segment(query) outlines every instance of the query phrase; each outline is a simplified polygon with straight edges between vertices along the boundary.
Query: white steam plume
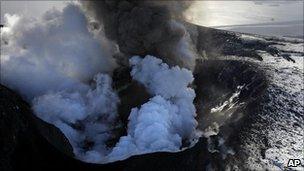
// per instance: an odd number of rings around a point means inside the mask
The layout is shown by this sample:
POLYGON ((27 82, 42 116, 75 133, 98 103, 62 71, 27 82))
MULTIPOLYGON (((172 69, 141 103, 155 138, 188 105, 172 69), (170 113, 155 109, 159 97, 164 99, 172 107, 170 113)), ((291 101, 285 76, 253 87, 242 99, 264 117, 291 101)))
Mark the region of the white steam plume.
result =
POLYGON ((121 137, 113 149, 105 145, 114 135, 112 130, 119 126, 117 111, 117 106, 119 102, 119 98, 112 88, 112 81, 109 75, 115 66, 112 56, 113 48, 103 37, 94 35, 88 28, 87 19, 78 5, 69 5, 61 11, 52 10, 46 13, 42 19, 30 19, 13 15, 6 15, 6 26, 1 32, 1 51, 1 83, 19 92, 30 103, 36 115, 45 121, 58 127, 68 139, 72 146, 76 157, 84 161, 95 163, 104 163, 124 159, 133 155, 161 151, 168 151, 175 152, 181 150, 185 142, 190 143, 197 138, 196 131, 197 124, 195 118, 196 112, 193 103, 195 92, 187 86, 193 82, 193 75, 189 70, 176 67, 171 68, 156 57, 147 56, 143 59, 137 56, 131 58, 130 63, 132 67, 131 75, 133 79, 144 85, 153 97, 149 101, 138 108, 133 108, 129 117, 127 135, 121 137))
POLYGON ((17 91, 32 104, 33 109, 36 115, 47 122, 53 124, 63 132, 70 142, 77 157, 84 160, 93 162, 106 154, 107 150, 105 142, 110 136, 111 129, 115 127, 117 110, 118 97, 111 87, 111 78, 107 75, 98 73, 111 73, 115 65, 114 61, 111 57, 111 53, 112 49, 110 43, 99 37, 95 37, 88 29, 88 23, 84 14, 77 5, 69 5, 61 11, 53 10, 48 12, 40 19, 26 18, 14 15, 6 15, 6 26, 1 32, 1 51, 1 83, 17 91), (86 142, 93 144, 85 150, 86 142), (93 80, 94 84, 90 85, 87 83, 93 80))
POLYGON ((33 102, 33 108, 37 116, 49 123, 53 124, 63 132, 73 147, 74 154, 79 158, 86 161, 91 162, 98 161, 109 152, 105 144, 108 139, 111 138, 111 130, 115 128, 117 116, 117 104, 119 101, 118 97, 113 91, 111 87, 111 79, 109 76, 102 74, 97 74, 94 79, 96 88, 88 88, 86 91, 82 92, 78 90, 72 92, 64 91, 53 93, 51 93, 35 98, 33 102), (93 145, 86 147, 89 142, 93 145), (77 125, 82 128, 74 128, 77 125))
POLYGON ((147 87, 150 93, 155 96, 148 102, 144 104, 139 108, 133 108, 129 117, 128 131, 128 135, 121 138, 119 142, 110 154, 110 158, 116 158, 118 157, 122 159, 134 154, 139 154, 160 151, 177 151, 181 149, 182 144, 182 140, 186 140, 190 141, 196 138, 196 129, 197 123, 195 119, 196 113, 195 106, 192 104, 195 97, 195 91, 187 86, 192 83, 193 79, 192 73, 186 69, 182 69, 177 66, 171 68, 159 59, 151 56, 147 56, 143 59, 136 56, 130 59, 130 63, 132 66, 131 74, 133 78, 147 87))
POLYGON ((114 60, 110 57, 112 49, 109 47, 109 43, 94 36, 88 29, 88 23, 85 16, 78 6, 74 5, 67 5, 62 12, 56 10, 48 11, 41 19, 29 18, 6 14, 5 17, 6 20, 4 29, 1 32, 1 67, 1 82, 8 85, 12 88, 17 90, 29 99, 31 99, 37 95, 41 95, 51 90, 55 91, 67 88, 70 89, 73 79, 84 81, 89 81, 97 72, 111 72, 115 66, 114 60), (26 91, 21 90, 26 89, 26 91))

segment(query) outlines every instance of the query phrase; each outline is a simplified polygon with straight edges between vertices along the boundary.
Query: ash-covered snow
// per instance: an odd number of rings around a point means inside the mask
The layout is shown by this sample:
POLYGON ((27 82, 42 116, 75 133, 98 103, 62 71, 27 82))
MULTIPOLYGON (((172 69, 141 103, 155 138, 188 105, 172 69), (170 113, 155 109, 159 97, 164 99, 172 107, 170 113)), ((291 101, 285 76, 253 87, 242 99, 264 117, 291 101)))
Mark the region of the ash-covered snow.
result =
POLYGON ((213 113, 217 113, 221 112, 225 107, 225 110, 228 110, 233 108, 238 102, 237 99, 238 101, 238 96, 239 96, 241 91, 244 86, 238 86, 237 89, 237 91, 232 94, 230 98, 226 101, 225 101, 217 106, 213 107, 210 112, 213 113))
MULTIPOLYGON (((289 159, 300 159, 302 163, 304 162, 303 151, 304 126, 303 113, 304 109, 303 74, 303 63, 304 65, 303 57, 297 56, 291 54, 291 58, 295 59, 295 63, 287 61, 283 59, 270 56, 264 56, 265 64, 263 65, 268 74, 271 81, 267 93, 269 96, 269 101, 265 105, 265 109, 263 115, 265 120, 272 120, 265 134, 268 140, 269 147, 265 152, 265 158, 260 162, 267 168, 271 170, 275 170, 279 169, 284 170, 289 159), (275 106, 274 111, 267 110, 271 106, 275 106)), ((297 169, 303 169, 303 165, 297 169)))
MULTIPOLYGON (((248 158, 245 161, 244 167, 251 170, 303 170, 303 166, 304 165, 292 168, 288 168, 287 165, 289 159, 300 159, 302 164, 304 163, 303 151, 304 141, 303 143, 304 133, 304 121, 303 117, 304 105, 303 68, 304 63, 303 56, 303 41, 294 42, 289 40, 277 39, 279 40, 273 39, 270 41, 275 41, 282 45, 273 45, 285 53, 289 54, 294 61, 289 61, 281 57, 273 56, 265 52, 260 52, 263 58, 263 61, 259 62, 249 59, 244 59, 234 58, 236 59, 249 61, 255 63, 264 71, 269 83, 261 101, 259 113, 254 114, 252 123, 247 123, 250 128, 247 133, 242 133, 241 148, 248 158)), ((258 40, 262 39, 260 35, 257 39, 258 40)), ((254 35, 250 38, 254 39, 254 35)), ((266 37, 264 41, 268 41, 266 37)))
MULTIPOLYGON (((94 34, 88 27, 88 20, 81 10, 77 5, 69 5, 61 11, 52 10, 46 13, 42 19, 36 19, 13 15, 6 15, 6 26, 1 31, 1 83, 17 91, 31 104, 36 115, 47 122, 53 124, 61 130, 68 139, 73 147, 76 157, 84 161, 95 163, 105 163, 124 159, 134 155, 162 151, 176 152, 194 142, 197 138, 196 110, 193 103, 195 96, 194 90, 188 86, 192 85, 193 77, 191 71, 176 66, 171 68, 161 60, 152 56, 141 58, 137 56, 131 58, 130 63, 132 68, 131 75, 133 79, 144 85, 153 97, 146 103, 131 110, 126 136, 121 137, 113 148, 106 145, 106 141, 113 139, 113 130, 121 126, 118 120, 117 106, 120 102, 117 94, 112 88, 111 72, 116 67, 111 53, 117 49, 100 34, 94 34)), ((280 44, 272 45, 290 56, 294 61, 287 61, 283 58, 273 56, 265 52, 260 52, 263 58, 262 63, 251 59, 237 58, 255 63, 264 71, 269 80, 269 84, 263 96, 259 112, 250 123, 246 123, 250 130, 244 133, 239 142, 241 149, 247 156, 244 168, 255 170, 285 170, 289 158, 299 158, 304 164, 303 153, 303 107, 303 41, 276 40, 267 38, 246 35, 241 37, 244 43, 257 40, 263 42, 276 41, 280 44)), ((236 91, 228 101, 213 106, 213 114, 220 113, 222 109, 234 109, 241 105, 238 100, 239 91, 236 91)), ((217 135, 220 131, 222 124, 214 122, 206 131, 205 136, 217 135)), ((227 154, 234 154, 233 149, 225 146, 225 140, 221 139, 220 143, 225 159, 227 154)), ((186 53, 183 48, 178 50, 186 53)))

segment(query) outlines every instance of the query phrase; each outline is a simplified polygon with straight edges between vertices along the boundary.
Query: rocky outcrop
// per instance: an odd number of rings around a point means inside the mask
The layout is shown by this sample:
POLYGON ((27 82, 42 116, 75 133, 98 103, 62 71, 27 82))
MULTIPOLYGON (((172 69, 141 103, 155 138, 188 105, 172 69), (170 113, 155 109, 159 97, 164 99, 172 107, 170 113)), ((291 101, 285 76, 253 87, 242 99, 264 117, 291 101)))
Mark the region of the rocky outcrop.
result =
POLYGON ((196 46, 197 51, 203 58, 208 59, 217 59, 222 56, 231 55, 241 57, 247 57, 255 59, 262 61, 263 59, 259 52, 260 51, 264 51, 274 56, 279 56, 287 59, 288 60, 292 60, 289 55, 275 47, 272 45, 284 45, 277 40, 279 39, 273 38, 257 38, 256 35, 248 35, 250 34, 244 35, 245 34, 230 31, 220 30, 207 27, 199 26, 189 23, 185 23, 186 27, 190 34, 191 38, 196 46))
POLYGON ((68 145, 60 148, 59 146, 63 146, 65 143, 61 142, 59 143, 60 140, 65 141, 65 138, 58 132, 51 132, 53 126, 47 124, 39 119, 34 117, 28 104, 21 99, 18 95, 1 85, 0 90, 1 111, 0 126, 1 135, 0 144, 0 170, 6 171, 7 170, 59 170, 63 169, 76 170, 155 170, 153 169, 168 170, 173 169, 177 170, 181 168, 195 170, 204 166, 208 156, 206 152, 206 139, 201 139, 199 143, 189 150, 187 150, 177 153, 157 153, 138 156, 134 156, 124 161, 117 162, 103 165, 85 163, 77 160, 68 155, 70 147, 68 145), (60 144, 54 143, 55 141, 60 144), (47 141, 51 139, 51 142, 47 141))
MULTIPOLYGON (((298 107, 296 100, 290 100, 299 93, 284 95, 283 101, 275 97, 279 94, 286 94, 284 88, 276 89, 269 88, 270 81, 266 79, 265 68, 254 62, 239 60, 244 57, 248 57, 263 60, 257 51, 261 50, 271 55, 282 55, 281 51, 271 45, 283 43, 272 39, 242 39, 241 34, 217 30, 191 25, 190 33, 193 40, 196 44, 198 52, 205 58, 199 61, 194 73, 195 80, 193 86, 197 95, 195 102, 198 114, 199 128, 204 131, 210 127, 215 129, 216 134, 212 135, 208 138, 201 137, 197 144, 193 147, 177 153, 163 152, 134 156, 122 161, 102 165, 85 163, 73 158, 72 148, 66 139, 57 128, 44 122, 33 115, 30 106, 15 93, 4 86, 0 86, 0 170, 57 170, 61 169, 78 170, 201 170, 212 169, 216 170, 233 169, 249 169, 243 166, 252 153, 247 152, 243 145, 250 143, 257 144, 257 151, 265 158, 265 151, 275 143, 269 141, 265 131, 259 132, 259 130, 268 130, 271 120, 277 120, 278 124, 281 118, 288 119, 293 117, 286 117, 281 111, 290 111, 291 116, 295 115, 297 122, 292 123, 294 127, 302 128, 300 124, 302 115, 299 111, 293 112, 293 107, 298 107), (222 106, 238 91, 238 96, 230 105, 222 106), (233 60, 220 58, 226 55, 240 56, 240 58, 233 60), (211 124, 214 120, 220 123, 217 127, 211 124), (272 102, 277 102, 272 106, 268 105, 272 102), (280 117, 276 117, 275 113, 280 113, 280 117), (282 107, 287 100, 287 106, 282 107), (222 105, 218 110, 213 109, 222 105), (216 111, 216 116, 212 111, 216 111)), ((118 137, 125 134, 128 115, 132 107, 139 106, 148 100, 150 96, 143 86, 133 81, 130 76, 128 67, 121 67, 113 73, 113 88, 118 91, 121 101, 118 111, 123 125, 122 129, 118 130, 118 137)), ((114 144, 118 139, 114 140, 110 144, 114 144)))
MULTIPOLYGON (((2 85, 0 90, 1 104, 1 116, 0 120, 1 136, 6 138, 1 139, 1 157, 0 161, 2 170, 18 170, 22 168, 28 168, 32 170, 53 169, 62 169, 64 168, 76 170, 98 170, 102 169, 109 170, 184 170, 205 170, 207 166, 220 170, 224 168, 225 166, 220 153, 211 153, 208 149, 208 138, 200 138, 198 143, 192 148, 176 153, 161 152, 157 153, 134 156, 126 160, 103 165, 84 163, 73 158, 73 155, 71 147, 63 135, 54 126, 50 125, 35 117, 32 112, 29 105, 25 102, 16 94, 2 85)), ((212 87, 225 87, 231 92, 235 90, 235 86, 242 83, 246 83, 250 84, 250 77, 254 78, 250 73, 254 72, 247 64, 235 61, 209 61, 199 66, 195 75, 196 80, 197 102, 202 101, 206 105, 214 103, 215 96, 214 91, 211 91, 212 87), (236 75, 232 82, 230 79, 226 79, 225 74, 229 74, 236 75), (251 76, 244 80, 243 75, 237 75, 237 73, 242 73, 251 76), (212 81, 209 77, 213 77, 212 81), (201 92, 205 93, 203 96, 201 92)), ((120 113, 126 113, 120 118, 126 119, 126 115, 132 107, 139 105, 150 97, 139 84, 124 78, 126 83, 124 88, 114 83, 115 88, 119 89, 119 94, 121 97, 120 113), (129 101, 130 96, 134 97, 133 101, 129 101)), ((201 110, 202 117, 206 116, 205 110, 201 110)), ((113 80, 120 80, 117 78, 117 72, 113 80)), ((261 84, 263 80, 258 80, 261 84)), ((257 87, 253 83, 253 87, 257 87)))

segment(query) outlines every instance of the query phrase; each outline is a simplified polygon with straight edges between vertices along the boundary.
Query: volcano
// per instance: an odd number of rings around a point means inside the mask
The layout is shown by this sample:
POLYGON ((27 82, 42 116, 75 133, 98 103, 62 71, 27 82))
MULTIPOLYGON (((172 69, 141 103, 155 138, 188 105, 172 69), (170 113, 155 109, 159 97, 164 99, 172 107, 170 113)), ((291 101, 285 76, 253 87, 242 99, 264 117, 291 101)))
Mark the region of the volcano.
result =
MULTIPOLYGON (((303 81, 303 39, 271 37, 220 30, 199 26, 180 20, 180 16, 166 4, 139 2, 105 2, 85 5, 84 11, 93 7, 92 13, 88 18, 78 6, 70 5, 61 12, 57 11, 50 12, 45 15, 42 23, 37 22, 25 27, 17 24, 26 21, 11 15, 12 22, 8 22, 9 27, 3 27, 4 32, 1 41, 2 59, 0 97, 1 102, 0 133, 0 170, 52 170, 59 169, 84 170, 288 170, 287 164, 289 159, 299 159, 303 163, 303 81), (88 20, 95 15, 96 21, 88 20), (106 13, 99 13, 102 8, 106 13), (142 20, 134 19, 142 16, 142 20)), ((189 7, 186 2, 173 7, 189 7)))

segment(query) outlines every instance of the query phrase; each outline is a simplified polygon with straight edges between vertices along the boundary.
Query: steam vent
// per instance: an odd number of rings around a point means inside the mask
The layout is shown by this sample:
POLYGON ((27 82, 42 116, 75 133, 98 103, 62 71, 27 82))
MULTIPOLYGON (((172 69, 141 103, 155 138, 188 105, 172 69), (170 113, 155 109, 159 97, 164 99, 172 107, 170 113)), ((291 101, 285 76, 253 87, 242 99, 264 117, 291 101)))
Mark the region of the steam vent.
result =
MULTIPOLYGON (((187 1, 159 1, 107 0, 103 1, 41 2, 18 2, 22 4, 33 4, 26 7, 29 12, 23 13, 14 2, 5 1, 0 3, 6 13, 1 13, 1 70, 0 97, 0 171, 31 170, 125 170, 192 170, 196 171, 249 170, 304 170, 303 143, 303 96, 303 69, 304 45, 303 36, 281 36, 235 31, 204 26, 192 20, 196 16, 214 16, 206 12, 197 12, 205 2, 187 1)), ((248 3, 255 7, 272 8, 280 8, 276 5, 240 1, 230 3, 248 3)), ((290 4, 285 2, 286 10, 290 4)), ((245 28, 253 28, 252 24, 245 28)))

